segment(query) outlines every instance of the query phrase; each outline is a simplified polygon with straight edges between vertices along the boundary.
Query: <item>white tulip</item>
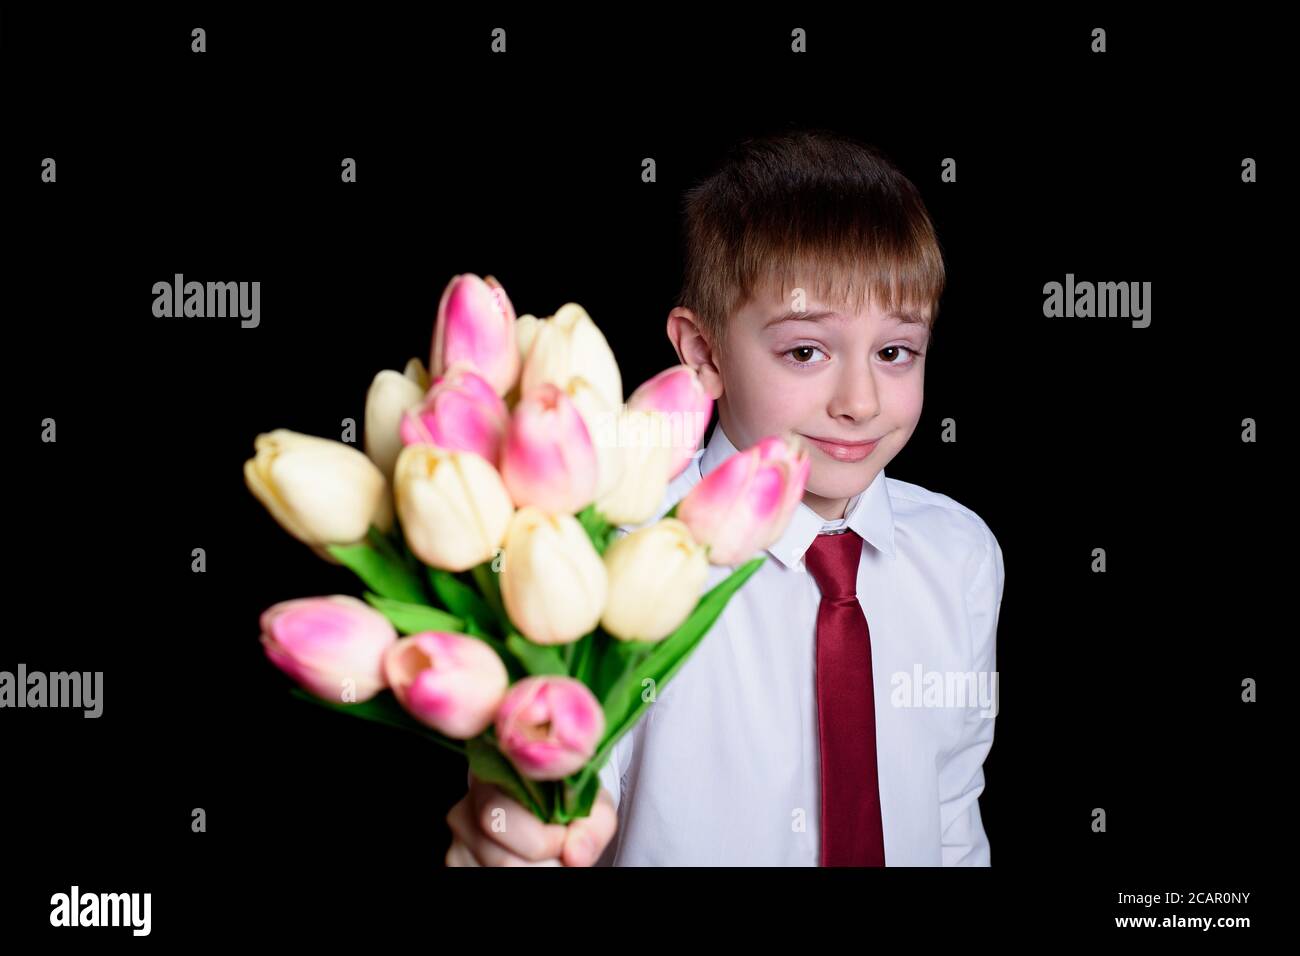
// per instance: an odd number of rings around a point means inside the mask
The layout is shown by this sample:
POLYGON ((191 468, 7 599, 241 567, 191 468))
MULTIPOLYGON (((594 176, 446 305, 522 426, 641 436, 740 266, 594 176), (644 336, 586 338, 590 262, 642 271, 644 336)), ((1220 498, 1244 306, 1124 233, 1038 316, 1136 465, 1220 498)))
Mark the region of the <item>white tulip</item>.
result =
POLYGON ((506 537, 502 561, 500 584, 504 606, 510 619, 524 637, 537 644, 548 645, 572 643, 595 629, 605 605, 607 586, 605 566, 580 523, 572 515, 547 513, 531 505, 517 510, 506 537))
POLYGON ((376 465, 362 452, 348 444, 278 428, 255 438, 255 456, 245 462, 244 473, 247 486, 286 531, 313 548, 325 560, 338 563, 325 548, 329 544, 350 545, 365 540, 371 523, 386 533, 391 527, 393 515, 387 497, 387 481, 376 465))
POLYGON ((513 409, 519 400, 523 380, 522 369, 525 364, 535 338, 538 326, 542 320, 531 314, 525 314, 516 318, 514 325, 514 334, 516 343, 519 349, 521 372, 511 388, 503 398, 508 408, 513 409))
POLYGON ((638 524, 649 519, 660 506, 669 482, 669 472, 675 452, 671 437, 671 419, 663 412, 623 408, 617 415, 616 444, 622 463, 616 485, 595 499, 595 508, 611 525, 638 524))
POLYGON ((364 423, 364 445, 366 453, 391 482, 396 460, 403 446, 399 433, 399 427, 404 412, 421 404, 427 389, 428 376, 418 359, 411 359, 404 374, 391 370, 382 370, 375 377, 367 393, 364 423))
POLYGON ((394 478, 396 508, 409 550, 429 566, 451 571, 465 571, 493 558, 502 544, 515 507, 498 472, 488 461, 473 453, 450 450, 426 444, 405 445, 396 460, 394 478))
POLYGON ((619 410, 609 408, 602 397, 585 378, 576 375, 569 383, 565 390, 584 421, 596 452, 598 473, 596 489, 594 497, 598 499, 612 493, 618 484, 624 469, 624 453, 618 448, 617 435, 619 410))
POLYGON ((619 408, 623 403, 622 381, 618 366, 607 340, 585 310, 575 303, 566 303, 550 318, 536 323, 536 328, 527 330, 532 339, 521 376, 520 394, 525 394, 535 385, 549 381, 562 389, 567 389, 570 380, 578 376, 585 378, 600 395, 609 408, 619 408))
POLYGON ((674 632, 696 607, 709 574, 709 563, 705 548, 695 542, 688 528, 675 518, 666 518, 619 538, 610 545, 603 556, 609 583, 607 605, 600 622, 608 633, 622 640, 658 641, 674 632))
POLYGON ((430 375, 424 364, 419 357, 411 357, 404 369, 403 374, 419 386, 422 392, 427 392, 431 384, 430 375))
POLYGON ((541 320, 531 314, 526 314, 516 318, 515 329, 515 338, 520 352, 521 366, 527 360, 530 350, 541 320))

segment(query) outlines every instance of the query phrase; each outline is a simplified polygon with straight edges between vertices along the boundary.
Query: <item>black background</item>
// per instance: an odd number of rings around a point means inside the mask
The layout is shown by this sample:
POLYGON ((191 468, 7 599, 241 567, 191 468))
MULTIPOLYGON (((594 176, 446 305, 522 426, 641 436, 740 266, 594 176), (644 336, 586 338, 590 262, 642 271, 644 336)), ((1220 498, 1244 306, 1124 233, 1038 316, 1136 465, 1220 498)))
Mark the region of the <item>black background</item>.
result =
POLYGON ((1276 130, 1284 119, 1269 23, 1142 23, 1120 14, 882 18, 790 9, 727 19, 637 7, 616 15, 304 12, 283 20, 174 9, 162 15, 4 11, 5 402, 16 428, 9 497, 10 621, 0 645, 0 669, 104 671, 104 715, 16 709, 1 712, 8 927, 42 930, 52 892, 152 890, 154 938, 240 937, 252 922, 298 920, 364 937, 391 893, 500 892, 439 871, 449 837, 443 816, 465 787, 459 758, 405 736, 296 702, 257 644, 257 614, 279 599, 360 589, 278 528, 242 483, 255 434, 278 427, 338 438, 345 417, 361 422, 370 378, 428 352, 438 295, 454 273, 495 274, 522 315, 580 301, 612 341, 628 389, 676 360, 663 328, 680 281, 679 204, 683 191, 739 137, 793 127, 831 127, 881 146, 921 188, 944 247, 950 277, 928 361, 926 408, 914 437, 886 473, 952 496, 987 520, 1005 552, 1006 582, 998 639, 1001 709, 981 807, 995 865, 988 875, 939 876, 790 873, 754 881, 871 900, 881 916, 908 905, 930 915, 978 898, 976 937, 1036 922, 1070 932, 1112 926, 1117 892, 1254 890, 1249 907, 1181 909, 1187 915, 1255 914, 1279 837, 1269 681, 1283 640, 1267 607, 1291 561, 1269 536, 1280 524, 1279 399, 1288 344, 1282 249, 1292 244, 1276 130), (178 273, 199 280, 262 281, 261 323, 153 318, 151 286, 178 273), (1135 330, 1126 319, 1044 319, 1042 286, 1071 272, 1080 280, 1152 282, 1152 325, 1135 330), (810 54, 788 52, 792 27, 808 29, 810 54), (1107 27, 1109 52, 1089 53, 1091 27, 1107 27), (508 54, 488 52, 492 27, 508 29, 508 54), (1264 685, 1259 704, 1240 702, 1245 677, 1264 685), (1245 156, 1259 161, 1260 183, 1240 182, 1245 156), (357 159, 358 183, 340 183, 342 157, 357 159), (207 53, 190 53, 192 27, 207 29, 207 53), (44 156, 58 161, 57 184, 39 181, 44 156), (943 158, 957 158, 958 182, 939 182, 943 158), (39 441, 43 418, 57 420, 58 443, 39 441), (1259 443, 1240 441, 1243 418, 1259 423, 1259 443), (958 442, 940 442, 941 420, 956 418, 958 442), (207 810, 207 833, 190 832, 192 808, 207 810), (1090 831, 1092 808, 1106 808, 1108 832, 1090 831), (207 573, 190 572, 194 547, 207 549, 207 573), (656 159, 657 183, 641 182, 642 158, 656 159), (1096 547, 1106 549, 1107 573, 1089 570, 1096 547))

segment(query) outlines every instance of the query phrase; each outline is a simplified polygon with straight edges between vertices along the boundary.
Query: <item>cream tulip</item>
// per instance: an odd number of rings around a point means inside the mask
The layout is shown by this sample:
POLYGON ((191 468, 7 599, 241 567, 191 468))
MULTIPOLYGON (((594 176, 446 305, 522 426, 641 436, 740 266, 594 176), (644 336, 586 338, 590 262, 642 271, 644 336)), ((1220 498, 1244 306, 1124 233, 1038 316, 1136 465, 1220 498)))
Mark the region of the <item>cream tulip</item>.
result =
POLYGON ((404 374, 388 369, 378 372, 367 393, 364 424, 364 442, 365 452, 384 474, 391 482, 396 459, 403 445, 399 432, 401 422, 405 411, 420 406, 427 390, 427 374, 422 363, 417 359, 411 359, 404 374))
POLYGON ((409 550, 429 566, 452 571, 465 571, 493 558, 504 539, 514 507, 497 470, 476 453, 444 449, 423 443, 404 446, 395 464, 394 487, 397 511, 409 550))
POLYGON ((536 385, 549 382, 564 390, 575 376, 583 376, 598 392, 608 407, 617 408, 623 405, 622 381, 618 365, 606 338, 585 310, 575 303, 566 303, 549 319, 537 322, 535 330, 529 329, 532 340, 521 375, 520 394, 525 394, 536 385))
POLYGON ((431 377, 423 362, 417 357, 411 357, 404 369, 403 374, 417 384, 423 392, 427 393, 430 386, 431 377))
POLYGON ((527 359, 537 332, 539 324, 542 320, 531 314, 527 314, 518 317, 515 323, 515 338, 520 354, 521 366, 527 359))
POLYGON ((583 527, 572 515, 549 513, 528 505, 515 513, 507 533, 502 558, 500 585, 503 602, 509 618, 523 636, 537 644, 548 645, 571 643, 591 632, 598 623, 606 601, 607 583, 605 566, 583 527))
POLYGON ((696 543, 685 524, 673 518, 666 518, 618 538, 605 552, 604 561, 608 578, 608 598, 601 624, 608 633, 621 640, 659 641, 675 631, 696 607, 709 573, 709 562, 704 547, 696 543))
POLYGON ((610 523, 615 525, 643 523, 653 515, 661 503, 669 482, 669 472, 675 452, 671 437, 672 423, 665 414, 657 411, 624 408, 618 413, 616 433, 617 450, 622 462, 619 477, 613 487, 595 500, 596 510, 610 523))
POLYGON ((364 540, 372 523, 386 533, 391 527, 393 515, 386 492, 388 484, 380 470, 362 451, 343 443, 278 428, 255 438, 255 456, 244 463, 246 485, 285 530, 314 549, 325 560, 338 563, 327 550, 328 545, 350 545, 364 540))
POLYGON ((507 407, 512 409, 517 403, 520 395, 522 379, 522 369, 526 361, 536 334, 539 323, 544 321, 529 313, 518 317, 514 324, 514 336, 519 352, 521 373, 516 379, 511 389, 504 397, 507 407))
POLYGON ((586 425, 595 450, 597 461, 597 481, 594 498, 599 499, 611 494, 618 484, 624 470, 624 455, 618 446, 617 433, 619 410, 610 408, 595 388, 583 376, 574 376, 565 390, 586 425))

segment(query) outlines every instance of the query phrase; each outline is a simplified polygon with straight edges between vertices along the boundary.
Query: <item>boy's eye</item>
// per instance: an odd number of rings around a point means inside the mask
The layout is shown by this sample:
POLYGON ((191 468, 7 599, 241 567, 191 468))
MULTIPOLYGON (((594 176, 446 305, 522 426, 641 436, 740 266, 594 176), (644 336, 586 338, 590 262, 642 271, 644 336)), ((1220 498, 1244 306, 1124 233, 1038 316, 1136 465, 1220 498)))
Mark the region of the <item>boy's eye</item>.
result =
MULTIPOLYGON (((898 345, 900 346, 890 346, 883 349, 879 354, 884 355, 891 352, 899 353, 904 352, 910 353, 913 357, 918 356, 922 353, 907 346, 898 345)), ((902 365, 911 363, 889 360, 887 359, 886 364, 891 364, 902 365)))
POLYGON ((819 364, 821 363, 811 361, 812 356, 807 354, 821 352, 819 348, 812 346, 801 346, 788 350, 784 355, 795 357, 791 364, 798 365, 804 365, 819 364))
MULTIPOLYGON (((878 354, 884 358, 885 364, 903 366, 910 365, 915 358, 923 353, 908 346, 899 345, 883 348, 878 354), (913 358, 907 361, 900 361, 902 353, 909 353, 913 358), (891 353, 896 353, 891 357, 891 353)), ((812 361, 813 353, 826 354, 816 346, 800 346, 786 351, 782 356, 790 356, 786 359, 789 364, 796 366, 809 366, 823 363, 819 361, 812 361)))

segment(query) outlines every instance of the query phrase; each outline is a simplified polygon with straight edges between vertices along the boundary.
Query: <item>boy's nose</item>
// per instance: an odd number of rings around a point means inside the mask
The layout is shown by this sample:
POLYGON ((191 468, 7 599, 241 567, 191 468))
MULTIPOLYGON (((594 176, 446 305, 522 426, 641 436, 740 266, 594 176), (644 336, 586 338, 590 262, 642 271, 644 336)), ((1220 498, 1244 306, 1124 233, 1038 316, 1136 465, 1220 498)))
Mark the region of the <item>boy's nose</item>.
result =
POLYGON ((868 419, 877 414, 879 402, 872 376, 868 368, 857 367, 845 370, 838 381, 829 412, 835 417, 847 417, 856 420, 868 419))

